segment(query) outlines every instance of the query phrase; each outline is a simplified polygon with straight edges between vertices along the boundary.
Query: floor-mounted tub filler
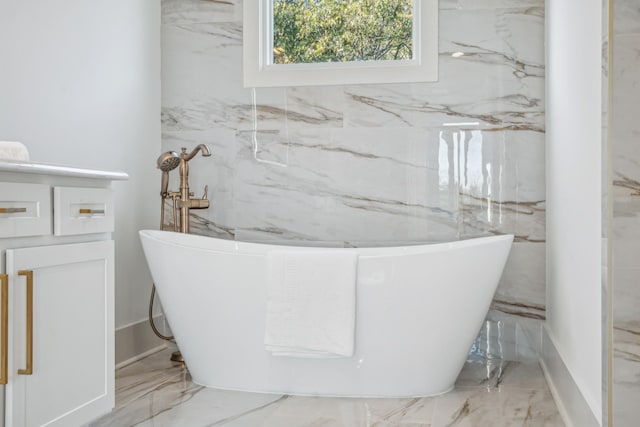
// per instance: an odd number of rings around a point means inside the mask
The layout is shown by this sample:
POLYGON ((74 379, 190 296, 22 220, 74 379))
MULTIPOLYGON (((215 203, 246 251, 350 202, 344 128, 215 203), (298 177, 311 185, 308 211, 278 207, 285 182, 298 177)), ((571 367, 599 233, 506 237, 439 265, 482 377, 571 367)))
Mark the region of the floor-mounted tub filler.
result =
POLYGON ((285 250, 313 255, 314 251, 326 253, 328 248, 311 248, 248 243, 164 231, 142 230, 140 234, 146 257, 169 323, 194 381, 204 386, 233 390, 309 395, 366 397, 399 397, 437 395, 451 390, 487 313, 508 256, 513 239, 512 235, 485 237, 445 243, 399 247, 345 249, 337 248, 329 251, 354 251, 358 254, 355 305, 354 354, 350 357, 324 358, 286 357, 275 355, 265 349, 265 327, 269 252, 285 250))

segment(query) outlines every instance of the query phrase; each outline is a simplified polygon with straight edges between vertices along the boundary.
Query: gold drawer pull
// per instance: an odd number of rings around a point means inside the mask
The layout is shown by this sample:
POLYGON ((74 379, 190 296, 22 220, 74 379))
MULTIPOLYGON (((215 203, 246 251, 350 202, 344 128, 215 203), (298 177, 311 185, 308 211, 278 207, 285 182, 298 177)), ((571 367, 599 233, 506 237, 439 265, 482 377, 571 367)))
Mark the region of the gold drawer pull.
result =
POLYGON ((82 214, 104 214, 106 210, 102 209, 103 210, 96 209, 79 209, 79 213, 82 214))
POLYGON ((9 213, 25 213, 27 212, 27 208, 0 208, 0 213, 8 214, 9 213))
POLYGON ((27 365, 25 369, 18 369, 18 375, 32 375, 33 371, 33 271, 29 270, 20 270, 17 275, 26 277, 26 365, 27 365))
POLYGON ((4 274, 0 274, 1 289, 0 290, 0 303, 2 311, 1 316, 1 334, 0 339, 1 343, 0 360, 0 385, 6 385, 8 381, 8 275, 4 274))

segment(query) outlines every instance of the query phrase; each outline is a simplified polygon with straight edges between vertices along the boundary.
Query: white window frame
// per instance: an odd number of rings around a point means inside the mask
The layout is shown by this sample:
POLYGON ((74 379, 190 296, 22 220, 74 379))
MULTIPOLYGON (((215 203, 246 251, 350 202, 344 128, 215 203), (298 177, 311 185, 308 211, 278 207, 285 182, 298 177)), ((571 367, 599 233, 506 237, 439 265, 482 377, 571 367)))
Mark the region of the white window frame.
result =
POLYGON ((414 0, 413 49, 413 58, 409 60, 394 60, 293 64, 273 64, 272 7, 272 0, 248 0, 243 3, 244 13, 243 31, 244 87, 264 87, 355 84, 417 82, 437 81, 438 69, 438 0, 414 0))

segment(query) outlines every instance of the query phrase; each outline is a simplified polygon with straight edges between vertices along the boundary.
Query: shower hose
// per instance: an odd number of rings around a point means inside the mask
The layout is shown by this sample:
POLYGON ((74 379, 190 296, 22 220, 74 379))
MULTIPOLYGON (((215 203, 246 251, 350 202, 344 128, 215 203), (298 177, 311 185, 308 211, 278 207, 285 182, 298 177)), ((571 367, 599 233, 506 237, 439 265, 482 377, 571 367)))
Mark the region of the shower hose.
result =
MULTIPOLYGON (((163 335, 158 329, 155 324, 153 317, 153 309, 156 290, 155 283, 153 283, 150 297, 148 313, 149 321, 151 327, 156 336, 164 340, 169 341, 174 341, 174 335, 169 336, 163 335)), ((167 197, 163 195, 161 203, 161 209, 160 230, 164 230, 164 215, 165 201, 167 197)), ((177 222, 176 213, 177 212, 176 205, 176 200, 173 196, 174 229, 175 230, 177 222)))
POLYGON ((154 321, 153 316, 153 311, 154 301, 156 290, 155 284, 152 284, 152 288, 149 305, 149 310, 148 314, 151 327, 156 336, 164 340, 170 341, 174 341, 174 336, 167 336, 162 334, 157 328, 154 321))

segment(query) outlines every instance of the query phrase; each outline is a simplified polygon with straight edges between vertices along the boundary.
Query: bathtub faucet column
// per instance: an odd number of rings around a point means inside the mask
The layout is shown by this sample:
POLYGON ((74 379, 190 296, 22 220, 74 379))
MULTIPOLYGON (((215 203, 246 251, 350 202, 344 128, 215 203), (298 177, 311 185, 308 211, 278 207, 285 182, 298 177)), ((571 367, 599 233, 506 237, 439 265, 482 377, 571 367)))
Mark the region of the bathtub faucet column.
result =
POLYGON ((191 198, 195 194, 189 191, 189 167, 188 163, 200 150, 205 158, 211 155, 206 145, 200 143, 192 152, 187 154, 187 149, 182 147, 180 157, 180 198, 179 202, 180 216, 180 232, 185 233, 189 233, 190 224, 189 215, 190 209, 207 209, 209 206, 209 201, 207 198, 207 192, 208 188, 206 185, 202 199, 191 198))

